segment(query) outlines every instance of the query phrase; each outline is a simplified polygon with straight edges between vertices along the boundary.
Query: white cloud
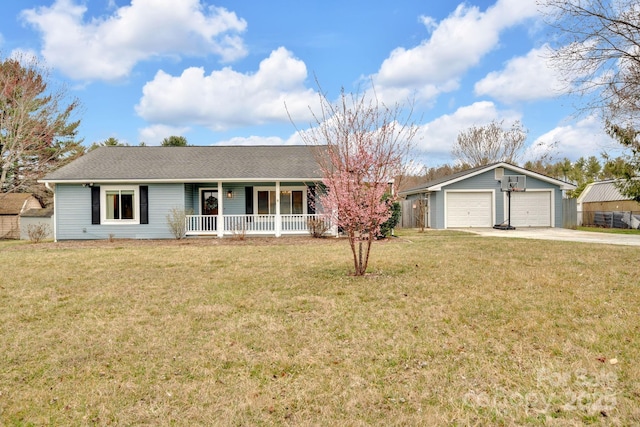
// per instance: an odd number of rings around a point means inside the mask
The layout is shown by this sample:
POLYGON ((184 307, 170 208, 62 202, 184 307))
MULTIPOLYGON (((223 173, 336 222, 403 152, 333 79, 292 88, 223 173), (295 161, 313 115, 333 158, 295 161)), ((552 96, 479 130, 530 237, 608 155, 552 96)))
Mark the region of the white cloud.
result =
POLYGON ((378 72, 374 77, 374 82, 378 90, 391 93, 394 88, 402 87, 415 91, 418 98, 429 99, 441 92, 454 90, 459 86, 458 80, 469 68, 479 63, 480 59, 498 45, 500 32, 537 14, 535 0, 499 0, 495 5, 482 12, 475 6, 460 4, 450 16, 438 23, 428 17, 420 17, 423 23, 431 33, 431 37, 415 47, 409 49, 399 48, 392 51, 390 55, 382 64, 378 72))
POLYGON ((262 136, 250 136, 248 137, 234 137, 230 139, 222 141, 216 143, 216 145, 281 145, 291 145, 289 141, 276 136, 270 136, 266 137, 262 136))
POLYGON ((172 136, 182 136, 190 130, 188 127, 176 127, 159 124, 155 124, 139 130, 139 141, 151 146, 160 145, 163 139, 172 136))
POLYGON ((573 161, 581 157, 595 156, 599 157, 602 152, 606 151, 615 156, 620 155, 616 151, 620 150, 620 146, 616 146, 612 139, 604 132, 602 123, 597 115, 593 114, 576 122, 556 127, 537 138, 525 154, 525 160, 531 160, 537 158, 540 154, 544 154, 544 149, 548 147, 553 147, 552 155, 554 160, 559 160, 566 157, 573 161))
POLYGON ((227 67, 207 75, 201 67, 188 68, 179 76, 172 76, 160 70, 153 79, 143 87, 143 96, 136 108, 137 113, 149 122, 177 125, 200 125, 215 130, 222 130, 234 127, 278 121, 289 122, 285 103, 294 120, 309 119, 309 106, 318 102, 317 94, 304 86, 307 75, 306 65, 282 47, 271 53, 269 57, 262 61, 257 72, 244 74, 227 67))
POLYGON ((246 50, 239 34, 246 29, 246 22, 224 8, 202 6, 199 0, 132 0, 130 5, 118 8, 108 17, 84 19, 87 7, 72 0, 56 0, 51 7, 42 6, 34 9, 24 10, 21 15, 24 20, 39 30, 43 38, 42 54, 48 64, 74 79, 81 80, 114 80, 126 77, 137 63, 157 56, 180 55, 219 55, 223 61, 231 61, 246 55, 246 50))
POLYGON ((451 163, 451 149, 457 138, 459 132, 473 126, 485 125, 493 120, 504 120, 507 126, 521 118, 519 114, 510 110, 500 111, 492 102, 482 101, 457 109, 453 114, 441 116, 434 120, 421 126, 416 138, 417 150, 422 152, 424 157, 424 163, 430 166, 434 166, 446 163, 451 163))
POLYGON ((532 49, 527 55, 511 59, 502 71, 492 72, 475 84, 475 94, 480 95, 488 95, 507 103, 519 101, 528 101, 553 98, 566 93, 566 86, 557 72, 549 62, 549 47, 546 45, 538 49, 532 49))

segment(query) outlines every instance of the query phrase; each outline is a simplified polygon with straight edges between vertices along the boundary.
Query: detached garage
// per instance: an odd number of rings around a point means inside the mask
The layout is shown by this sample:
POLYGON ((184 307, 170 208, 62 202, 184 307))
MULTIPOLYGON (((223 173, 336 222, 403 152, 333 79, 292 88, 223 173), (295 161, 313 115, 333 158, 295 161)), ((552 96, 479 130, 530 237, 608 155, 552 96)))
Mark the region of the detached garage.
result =
POLYGON ((467 170, 429 182, 417 187, 402 191, 398 194, 410 200, 426 200, 428 212, 427 221, 428 227, 440 229, 449 228, 489 228, 509 221, 509 198, 503 183, 508 182, 517 176, 524 177, 525 191, 511 192, 511 225, 517 227, 562 227, 562 201, 565 191, 575 189, 574 185, 510 164, 502 162, 467 170))

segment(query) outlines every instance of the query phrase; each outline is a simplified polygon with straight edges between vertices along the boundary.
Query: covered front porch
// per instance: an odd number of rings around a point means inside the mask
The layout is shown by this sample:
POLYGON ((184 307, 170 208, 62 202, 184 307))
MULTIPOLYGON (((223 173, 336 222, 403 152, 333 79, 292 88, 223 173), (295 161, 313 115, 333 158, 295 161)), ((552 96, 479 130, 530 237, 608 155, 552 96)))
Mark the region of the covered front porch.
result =
POLYGON ((186 236, 217 236, 258 235, 279 237, 283 235, 302 235, 307 234, 320 224, 327 228, 327 234, 335 235, 337 231, 326 215, 322 215, 314 200, 315 183, 295 181, 291 182, 273 181, 269 182, 225 182, 185 184, 185 205, 190 214, 186 215, 186 236))
POLYGON ((328 218, 318 214, 307 214, 263 215, 258 214, 254 215, 186 215, 186 236, 207 235, 213 235, 218 237, 244 235, 268 235, 278 237, 285 235, 300 235, 309 233, 314 221, 321 221, 330 234, 335 234, 328 218))

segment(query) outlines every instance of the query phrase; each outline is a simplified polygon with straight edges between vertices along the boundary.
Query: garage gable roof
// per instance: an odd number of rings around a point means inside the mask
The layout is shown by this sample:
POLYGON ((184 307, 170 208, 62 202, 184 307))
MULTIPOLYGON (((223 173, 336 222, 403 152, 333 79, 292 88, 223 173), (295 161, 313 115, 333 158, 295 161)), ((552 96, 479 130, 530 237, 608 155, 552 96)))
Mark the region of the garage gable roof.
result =
POLYGON ((567 182, 560 180, 504 162, 500 162, 489 165, 485 165, 473 168, 431 181, 416 187, 399 192, 399 195, 404 196, 428 192, 439 191, 444 187, 452 184, 498 168, 504 168, 521 175, 525 175, 546 182, 556 185, 563 190, 574 190, 576 186, 567 182))

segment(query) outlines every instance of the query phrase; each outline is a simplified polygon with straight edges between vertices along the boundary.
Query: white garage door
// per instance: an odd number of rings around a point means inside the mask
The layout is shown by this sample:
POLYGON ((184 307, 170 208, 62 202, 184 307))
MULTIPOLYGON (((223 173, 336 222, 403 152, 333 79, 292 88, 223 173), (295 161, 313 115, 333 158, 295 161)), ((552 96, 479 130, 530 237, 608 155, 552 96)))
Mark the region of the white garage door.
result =
POLYGON ((446 195, 446 207, 447 211, 446 216, 447 221, 446 228, 452 228, 481 227, 492 227, 492 192, 448 192, 446 195))
POLYGON ((551 192, 545 191, 538 192, 530 191, 523 192, 513 192, 511 195, 511 225, 518 227, 551 227, 551 192))

